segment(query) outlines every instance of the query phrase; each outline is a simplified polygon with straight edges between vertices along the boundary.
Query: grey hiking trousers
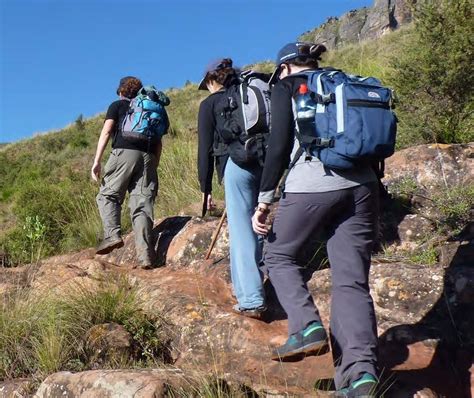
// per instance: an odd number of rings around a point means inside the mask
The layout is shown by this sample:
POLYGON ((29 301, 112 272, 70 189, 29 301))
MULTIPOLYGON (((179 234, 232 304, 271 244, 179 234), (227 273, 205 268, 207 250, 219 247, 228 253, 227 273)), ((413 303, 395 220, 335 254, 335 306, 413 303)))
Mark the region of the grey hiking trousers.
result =
POLYGON ((337 389, 343 388, 367 372, 377 377, 377 360, 376 353, 377 343, 376 322, 373 302, 369 290, 368 278, 371 254, 375 234, 376 218, 378 214, 378 201, 377 182, 335 191, 318 193, 286 193, 280 202, 264 251, 264 262, 280 303, 288 315, 288 334, 293 334, 303 329, 313 321, 322 321, 304 279, 303 270, 304 263, 299 257, 305 244, 313 237, 324 235, 328 237, 327 248, 332 280, 330 331, 333 357, 336 371, 335 382, 337 389))
POLYGON ((104 229, 104 238, 121 237, 121 209, 127 190, 129 194, 129 207, 133 230, 135 234, 136 249, 138 260, 142 263, 152 262, 154 258, 152 237, 153 217, 153 207, 158 188, 157 160, 155 155, 131 149, 113 149, 105 167, 104 173, 99 192, 96 198, 104 229))

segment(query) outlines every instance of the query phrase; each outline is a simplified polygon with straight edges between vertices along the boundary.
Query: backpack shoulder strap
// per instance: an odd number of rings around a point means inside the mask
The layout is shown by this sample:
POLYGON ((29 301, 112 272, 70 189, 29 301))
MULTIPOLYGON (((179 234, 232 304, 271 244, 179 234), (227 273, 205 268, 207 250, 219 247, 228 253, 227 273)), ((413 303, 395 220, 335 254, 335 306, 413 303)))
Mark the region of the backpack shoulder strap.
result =
POLYGON ((253 71, 254 70, 247 70, 240 73, 239 77, 240 81, 242 100, 244 104, 248 104, 248 89, 251 80, 256 79, 260 80, 266 83, 268 83, 270 79, 271 75, 266 73, 253 71))
POLYGON ((239 74, 239 77, 241 81, 248 81, 252 79, 258 79, 263 81, 267 83, 269 82, 271 76, 272 75, 267 73, 255 71, 253 70, 245 70, 239 74))
POLYGON ((300 146, 297 150, 294 157, 291 161, 279 185, 279 190, 282 196, 284 195, 285 191, 286 182, 288 175, 291 170, 295 165, 301 156, 305 151, 301 145, 300 146))

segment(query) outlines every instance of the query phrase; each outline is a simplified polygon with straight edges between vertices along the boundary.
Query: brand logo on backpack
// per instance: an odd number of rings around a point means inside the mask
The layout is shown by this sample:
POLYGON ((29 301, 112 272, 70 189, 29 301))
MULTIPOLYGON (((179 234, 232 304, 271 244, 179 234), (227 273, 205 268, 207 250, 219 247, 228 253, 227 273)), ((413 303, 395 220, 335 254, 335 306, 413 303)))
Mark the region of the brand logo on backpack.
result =
POLYGON ((154 86, 145 86, 140 90, 135 98, 131 100, 128 110, 121 127, 122 136, 129 141, 140 143, 142 142, 155 143, 166 133, 169 126, 169 120, 165 108, 170 102, 169 98, 162 92, 157 90, 154 86))
POLYGON ((255 163, 263 164, 265 153, 267 136, 270 130, 270 88, 268 82, 270 75, 256 72, 249 70, 241 73, 239 77, 239 84, 232 85, 226 91, 221 102, 218 106, 219 117, 223 118, 222 128, 219 133, 223 141, 228 147, 228 152, 231 158, 236 164, 243 166, 255 163))
POLYGON ((299 128, 297 136, 302 147, 309 156, 316 156, 326 166, 337 169, 348 169, 356 167, 361 164, 385 159, 394 153, 395 145, 397 119, 391 108, 392 102, 392 91, 388 88, 382 86, 379 80, 372 77, 364 77, 348 75, 338 70, 319 70, 301 73, 308 77, 308 94, 315 102, 310 122, 305 115, 304 109, 298 109, 298 103, 307 103, 296 98, 297 123, 299 128))

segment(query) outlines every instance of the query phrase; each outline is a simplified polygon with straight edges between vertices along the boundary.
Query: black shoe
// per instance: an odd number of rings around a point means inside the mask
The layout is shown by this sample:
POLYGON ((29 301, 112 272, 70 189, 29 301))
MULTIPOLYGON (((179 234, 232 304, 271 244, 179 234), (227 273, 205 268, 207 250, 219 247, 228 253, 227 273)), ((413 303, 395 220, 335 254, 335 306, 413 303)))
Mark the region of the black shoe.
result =
POLYGON ((313 322, 304 329, 290 336, 285 344, 275 349, 272 353, 271 360, 290 361, 302 360, 305 356, 325 354, 329 348, 327 334, 320 322, 313 322))
POLYGON ((351 383, 349 387, 335 392, 335 398, 377 398, 376 393, 377 379, 372 375, 366 372, 362 377, 355 381, 351 383))
POLYGON ((119 248, 124 246, 124 243, 121 237, 113 237, 111 238, 107 238, 103 239, 97 247, 96 250, 96 254, 100 255, 104 255, 109 253, 114 250, 114 249, 119 248))
POLYGON ((267 309, 268 308, 264 305, 254 308, 242 308, 237 304, 233 307, 233 311, 238 314, 241 315, 251 318, 260 320, 261 319, 262 319, 264 313, 267 309))

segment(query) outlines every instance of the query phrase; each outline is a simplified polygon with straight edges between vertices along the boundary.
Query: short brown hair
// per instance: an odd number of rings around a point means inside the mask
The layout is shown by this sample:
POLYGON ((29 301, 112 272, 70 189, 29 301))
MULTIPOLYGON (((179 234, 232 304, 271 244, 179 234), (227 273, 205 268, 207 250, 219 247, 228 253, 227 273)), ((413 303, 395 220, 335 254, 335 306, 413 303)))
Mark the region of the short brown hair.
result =
POLYGON ((222 85, 226 88, 233 84, 238 74, 238 70, 232 67, 232 61, 230 58, 222 59, 222 64, 226 65, 230 65, 207 73, 205 80, 206 83, 212 80, 222 85))
POLYGON ((128 78, 121 79, 119 87, 117 90, 117 93, 122 96, 131 99, 135 97, 140 89, 143 87, 142 83, 138 78, 134 77, 126 77, 128 78))

